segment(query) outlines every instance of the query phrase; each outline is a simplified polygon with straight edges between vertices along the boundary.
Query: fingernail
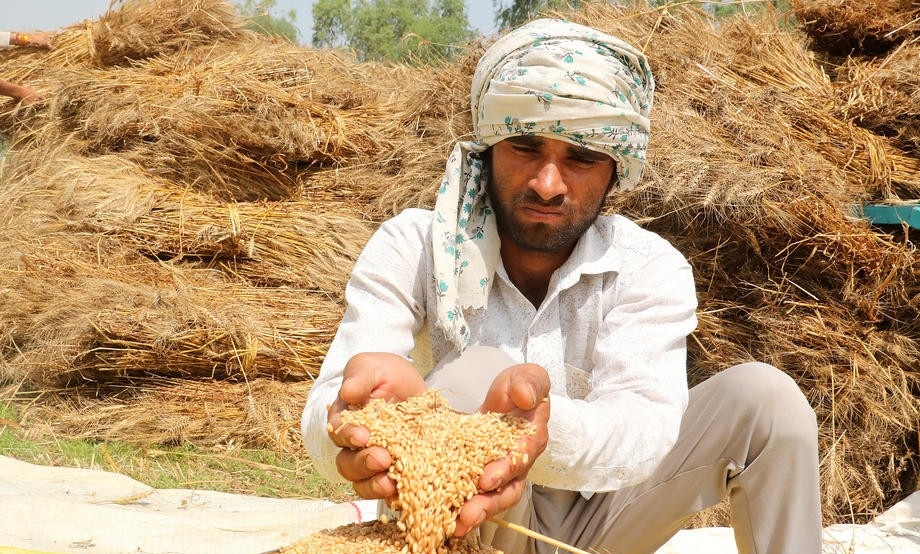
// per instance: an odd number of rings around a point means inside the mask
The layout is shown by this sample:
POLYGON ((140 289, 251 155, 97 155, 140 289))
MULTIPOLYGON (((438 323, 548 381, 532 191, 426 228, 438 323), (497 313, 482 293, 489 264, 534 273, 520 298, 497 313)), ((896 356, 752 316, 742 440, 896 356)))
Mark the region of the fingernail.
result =
POLYGON ((476 521, 473 525, 474 527, 479 525, 484 522, 487 516, 486 512, 482 511, 476 521))
POLYGON ((531 385, 531 394, 532 400, 531 407, 535 409, 538 405, 539 400, 537 394, 537 389, 535 385, 531 385))

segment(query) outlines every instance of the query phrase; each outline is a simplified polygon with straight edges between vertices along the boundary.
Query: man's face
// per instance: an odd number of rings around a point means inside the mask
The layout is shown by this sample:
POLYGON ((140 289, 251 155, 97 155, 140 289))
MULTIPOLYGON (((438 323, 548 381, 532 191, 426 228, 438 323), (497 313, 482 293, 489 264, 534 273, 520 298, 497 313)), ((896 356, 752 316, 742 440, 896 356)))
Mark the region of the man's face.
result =
POLYGON ((497 225, 503 240, 509 239, 520 249, 540 252, 555 253, 570 250, 600 213, 607 193, 613 182, 615 163, 609 156, 559 140, 536 136, 519 136, 502 140, 491 148, 491 178, 488 183, 488 193, 497 216, 497 225))

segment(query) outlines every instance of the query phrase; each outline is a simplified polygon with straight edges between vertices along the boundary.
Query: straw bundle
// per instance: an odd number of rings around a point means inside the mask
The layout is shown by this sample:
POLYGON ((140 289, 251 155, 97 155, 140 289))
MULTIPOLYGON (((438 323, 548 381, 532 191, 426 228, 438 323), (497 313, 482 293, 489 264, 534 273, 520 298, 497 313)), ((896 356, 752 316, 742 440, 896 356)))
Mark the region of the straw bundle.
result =
POLYGON ((155 379, 140 381, 130 387, 114 388, 105 396, 75 393, 45 393, 29 413, 30 420, 38 422, 30 432, 35 433, 44 425, 56 435, 99 440, 128 440, 146 444, 219 446, 231 444, 242 448, 269 448, 297 454, 304 449, 299 431, 299 419, 311 382, 284 382, 263 378, 236 383, 217 380, 155 379))
POLYGON ((224 378, 239 380, 260 375, 303 380, 315 374, 342 311, 338 303, 321 294, 295 289, 250 287, 229 283, 215 272, 152 263, 132 253, 125 254, 121 245, 98 238, 91 246, 80 242, 86 237, 67 235, 30 236, 8 233, 21 241, 17 256, 0 264, 4 285, 0 292, 0 353, 0 370, 7 381, 24 381, 39 387, 74 385, 156 376, 224 378), (111 266, 100 265, 95 256, 105 259, 111 266))
POLYGON ((304 58, 289 50, 274 57, 263 55, 261 45, 249 44, 199 49, 179 67, 171 60, 158 58, 134 67, 81 72, 68 75, 51 106, 50 119, 61 127, 60 134, 74 133, 84 141, 79 150, 86 155, 116 153, 145 167, 150 173, 226 199, 245 200, 290 198, 298 175, 311 167, 338 164, 375 150, 387 148, 397 124, 387 115, 393 111, 377 104, 353 106, 346 112, 309 98, 309 92, 316 84, 304 58))
POLYGON ((53 41, 54 51, 14 48, 1 54, 4 78, 17 82, 27 82, 42 92, 61 83, 54 75, 61 68, 75 68, 82 71, 88 66, 107 67, 130 64, 135 61, 160 55, 174 55, 182 50, 201 45, 211 45, 219 38, 253 38, 253 33, 243 30, 244 23, 232 5, 224 0, 113 0, 108 10, 98 19, 77 23, 56 31, 53 41))
POLYGON ((333 296, 339 296, 343 293, 349 271, 371 233, 371 227, 345 205, 327 204, 321 207, 314 202, 294 202, 263 204, 224 204, 185 198, 177 193, 165 194, 156 207, 133 224, 125 237, 125 242, 136 242, 138 250, 161 259, 199 260, 256 286, 289 286, 318 290, 333 296))
POLYGON ((244 22, 230 3, 222 0, 116 0, 107 12, 86 28, 91 40, 90 58, 100 66, 121 65, 136 60, 177 52, 190 46, 213 44, 217 38, 234 38, 243 34, 244 22))
POLYGON ((8 189, 10 200, 5 211, 9 220, 20 219, 25 213, 34 221, 27 227, 43 226, 119 237, 124 246, 150 258, 181 261, 188 265, 198 261, 204 267, 220 269, 225 273, 253 285, 289 286, 322 291, 331 295, 341 295, 350 269, 371 232, 371 227, 350 204, 327 199, 266 203, 223 203, 204 196, 178 190, 170 182, 152 178, 134 164, 119 156, 109 155, 94 158, 91 165, 82 157, 56 147, 50 152, 32 149, 26 154, 18 154, 7 168, 7 176, 17 184, 8 189), (33 220, 40 217, 46 222, 40 225, 33 220))
POLYGON ((843 116, 851 119, 860 126, 880 135, 890 137, 905 150, 916 152, 920 151, 920 47, 915 43, 904 43, 882 59, 860 58, 849 58, 838 71, 837 90, 843 116))
POLYGON ((879 0, 872 2, 864 2, 857 0, 793 0, 792 4, 796 16, 805 32, 810 36, 816 48, 834 55, 845 56, 857 53, 872 55, 883 53, 900 43, 916 36, 920 30, 920 7, 914 0, 879 0))

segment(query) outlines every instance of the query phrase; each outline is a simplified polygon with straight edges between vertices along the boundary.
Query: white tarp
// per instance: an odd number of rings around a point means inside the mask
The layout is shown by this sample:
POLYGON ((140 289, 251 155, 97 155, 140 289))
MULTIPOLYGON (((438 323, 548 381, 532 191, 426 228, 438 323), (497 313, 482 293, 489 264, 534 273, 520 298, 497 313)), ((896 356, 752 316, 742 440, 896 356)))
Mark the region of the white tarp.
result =
MULTIPOLYGON (((102 471, 33 465, 0 455, 0 554, 13 553, 20 549, 55 553, 108 554, 142 553, 147 554, 258 554, 292 543, 316 530, 373 519, 376 503, 367 501, 337 504, 319 500, 275 499, 188 489, 154 489, 125 476, 102 471)), ((826 528, 824 554, 920 554, 920 493, 915 493, 866 526, 836 525, 826 528)), ((681 531, 656 554, 737 554, 729 528, 712 528, 681 531)))
POLYGON ((362 520, 361 507, 354 503, 335 504, 318 500, 275 499, 198 490, 154 489, 122 475, 101 471, 33 465, 0 455, 0 554, 4 546, 58 553, 107 554, 145 553, 210 554, 257 554, 290 544, 314 531, 362 520))

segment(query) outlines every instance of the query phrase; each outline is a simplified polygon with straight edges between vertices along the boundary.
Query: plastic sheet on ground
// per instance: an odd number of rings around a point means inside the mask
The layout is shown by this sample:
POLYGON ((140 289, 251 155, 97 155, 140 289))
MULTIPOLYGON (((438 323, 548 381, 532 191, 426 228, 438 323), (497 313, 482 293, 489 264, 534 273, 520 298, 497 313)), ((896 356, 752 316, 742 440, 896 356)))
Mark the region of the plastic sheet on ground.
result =
POLYGON ((355 503, 337 504, 320 500, 276 499, 199 490, 175 489, 154 489, 125 476, 102 471, 33 465, 0 455, 0 554, 5 554, 4 547, 56 553, 109 554, 143 553, 210 554, 257 554, 291 544, 317 530, 360 521, 374 516, 355 503))
MULTIPOLYGON (((376 502, 335 503, 319 500, 276 499, 189 489, 155 489, 122 475, 96 470, 40 466, 0 456, 0 554, 23 554, 27 552, 99 554, 213 554, 258 554, 289 545, 317 530, 375 518, 376 502)), ((835 525, 824 529, 824 554, 920 554, 920 491, 902 501, 867 525, 835 525)), ((681 531, 655 554, 737 554, 730 528, 708 528, 681 531)))
MULTIPOLYGON (((868 524, 862 525, 852 525, 840 524, 830 526, 824 529, 822 554, 920 554, 920 491, 913 494, 897 504, 868 524)), ((659 550, 655 554, 737 554, 731 528, 705 528, 681 531, 659 550)))

